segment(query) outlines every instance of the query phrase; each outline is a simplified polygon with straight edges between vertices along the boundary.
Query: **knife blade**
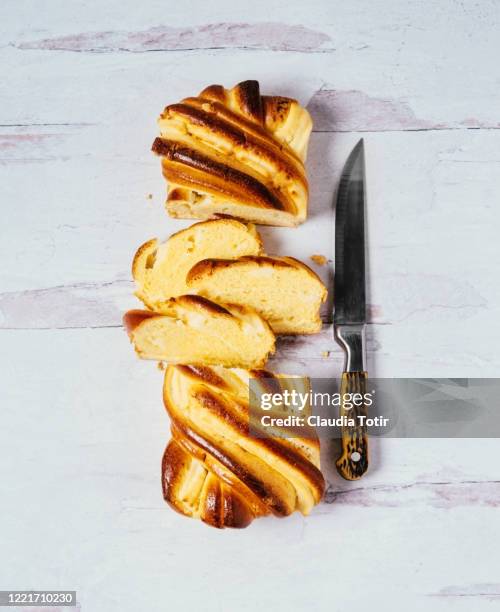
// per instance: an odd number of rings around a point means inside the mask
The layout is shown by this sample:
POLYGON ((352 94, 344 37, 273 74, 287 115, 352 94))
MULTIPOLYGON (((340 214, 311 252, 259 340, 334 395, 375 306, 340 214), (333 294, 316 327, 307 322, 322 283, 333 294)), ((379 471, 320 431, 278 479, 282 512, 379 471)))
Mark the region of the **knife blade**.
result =
POLYGON ((349 480, 356 480, 364 474, 368 467, 368 444, 366 428, 359 417, 368 413, 364 402, 358 406, 354 406, 346 401, 348 394, 360 393, 364 396, 366 392, 367 374, 365 370, 365 333, 366 311, 365 276, 365 234, 364 221, 365 199, 365 168, 364 143, 362 138, 356 145, 349 156, 343 170, 338 190, 335 214, 335 261, 334 294, 335 309, 334 314, 334 337, 345 353, 345 363, 340 388, 340 392, 342 400, 339 412, 343 422, 341 434, 342 452, 336 463, 337 469, 341 476, 349 480))

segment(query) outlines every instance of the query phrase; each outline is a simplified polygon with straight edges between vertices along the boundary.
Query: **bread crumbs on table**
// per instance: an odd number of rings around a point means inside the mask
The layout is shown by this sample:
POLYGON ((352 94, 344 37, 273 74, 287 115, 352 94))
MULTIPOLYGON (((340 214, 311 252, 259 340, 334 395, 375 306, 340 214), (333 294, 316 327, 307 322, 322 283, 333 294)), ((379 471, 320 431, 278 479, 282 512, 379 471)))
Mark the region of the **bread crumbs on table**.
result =
POLYGON ((323 255, 319 254, 315 254, 310 256, 310 259, 320 266, 324 266, 328 263, 328 259, 323 255))

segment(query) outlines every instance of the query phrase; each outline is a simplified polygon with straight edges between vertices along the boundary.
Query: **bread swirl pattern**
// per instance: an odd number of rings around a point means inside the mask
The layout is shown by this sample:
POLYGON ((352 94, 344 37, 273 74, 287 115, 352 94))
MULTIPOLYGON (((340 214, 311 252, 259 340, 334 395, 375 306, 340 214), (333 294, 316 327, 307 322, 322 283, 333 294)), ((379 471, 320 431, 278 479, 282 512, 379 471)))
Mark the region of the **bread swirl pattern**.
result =
POLYGON ((181 103, 167 106, 159 118, 160 136, 153 143, 152 150, 162 157, 162 171, 169 184, 166 210, 174 217, 206 219, 218 214, 225 214, 267 225, 295 226, 304 221, 307 214, 308 186, 304 166, 312 123, 309 113, 291 98, 261 96, 258 81, 244 81, 228 91, 218 84, 204 89, 199 96, 184 99, 181 103))
MULTIPOLYGON (((279 439, 275 437, 253 437, 249 435, 249 378, 253 377, 275 390, 291 379, 260 370, 230 370, 219 367, 201 367, 179 365, 167 367, 164 384, 164 402, 171 419, 172 439, 167 446, 162 463, 162 478, 164 499, 176 510, 184 515, 200 519, 213 527, 245 527, 256 517, 272 514, 282 518, 297 510, 307 515, 320 500, 324 490, 324 480, 319 468, 319 441, 310 431, 306 437, 294 431, 294 437, 279 439)), ((297 378, 294 384, 300 387, 308 384, 306 379, 297 378)))

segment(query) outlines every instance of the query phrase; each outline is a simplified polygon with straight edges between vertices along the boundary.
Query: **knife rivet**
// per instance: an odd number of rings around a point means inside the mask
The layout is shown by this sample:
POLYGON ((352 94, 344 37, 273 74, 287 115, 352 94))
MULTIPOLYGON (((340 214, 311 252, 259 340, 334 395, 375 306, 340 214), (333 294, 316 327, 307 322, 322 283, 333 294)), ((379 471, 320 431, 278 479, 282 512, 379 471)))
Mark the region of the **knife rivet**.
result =
POLYGON ((356 451, 351 454, 351 460, 354 462, 358 462, 361 458, 361 456, 359 452, 356 451))

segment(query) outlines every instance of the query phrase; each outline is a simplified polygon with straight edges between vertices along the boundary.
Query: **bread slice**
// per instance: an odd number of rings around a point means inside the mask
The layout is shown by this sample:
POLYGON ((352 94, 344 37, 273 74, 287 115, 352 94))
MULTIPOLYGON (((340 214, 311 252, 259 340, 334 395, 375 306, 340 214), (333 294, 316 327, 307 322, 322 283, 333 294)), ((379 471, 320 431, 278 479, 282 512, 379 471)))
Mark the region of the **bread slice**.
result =
POLYGON ((245 256, 233 261, 224 259, 207 259, 199 262, 189 271, 186 281, 191 291, 214 301, 251 306, 269 323, 276 334, 308 334, 320 332, 322 324, 319 313, 321 303, 326 300, 327 290, 317 275, 303 263, 291 257, 245 256))
POLYGON ((158 310, 160 304, 173 297, 189 293, 185 280, 188 271, 200 260, 213 257, 234 258, 244 255, 257 255, 262 253, 262 242, 254 226, 245 224, 233 219, 219 219, 197 223, 172 235, 168 240, 160 244, 156 239, 149 240, 139 248, 133 260, 132 273, 137 287, 136 294, 150 310, 158 310))
POLYGON ((269 354, 274 352, 275 344, 275 337, 268 324, 252 309, 245 306, 233 305, 219 305, 199 296, 183 295, 164 302, 161 315, 150 311, 134 310, 127 312, 124 317, 124 323, 139 358, 160 360, 175 364, 212 365, 218 364, 230 367, 259 368, 265 363, 269 354))
POLYGON ((304 163, 313 122, 309 114, 296 100, 278 96, 261 96, 259 82, 248 80, 228 90, 219 85, 209 86, 198 95, 167 106, 159 119, 160 137, 155 139, 152 150, 162 158, 162 171, 169 184, 166 208, 171 217, 208 219, 220 213, 262 224, 282 226, 295 226, 307 219, 308 187, 304 163))

